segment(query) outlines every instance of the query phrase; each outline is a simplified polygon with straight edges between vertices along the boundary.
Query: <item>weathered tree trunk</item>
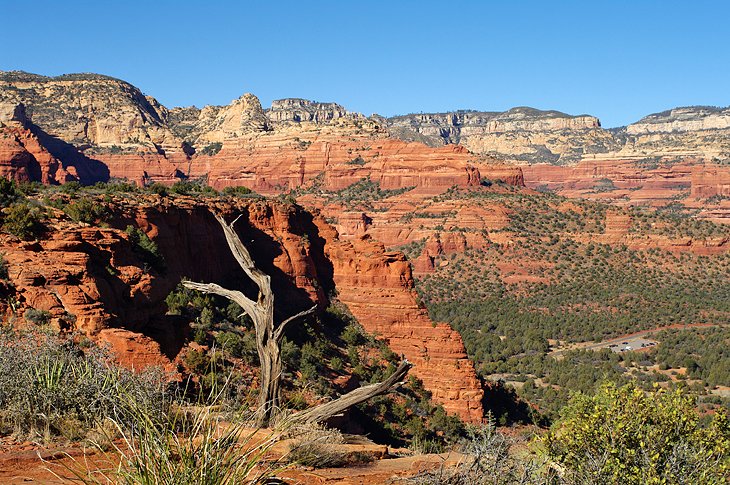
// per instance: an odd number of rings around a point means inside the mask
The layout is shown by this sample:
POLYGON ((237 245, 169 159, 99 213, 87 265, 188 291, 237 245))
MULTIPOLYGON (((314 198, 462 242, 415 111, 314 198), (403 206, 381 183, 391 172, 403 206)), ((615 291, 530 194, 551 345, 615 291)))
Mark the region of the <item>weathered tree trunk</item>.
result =
POLYGON ((316 305, 311 308, 286 319, 277 326, 274 325, 274 295, 271 289, 270 277, 256 267, 247 249, 243 244, 233 228, 237 218, 229 226, 220 215, 214 215, 223 229, 229 247, 240 266, 259 288, 257 300, 253 301, 239 291, 226 289, 214 283, 207 284, 188 281, 182 282, 185 287, 226 297, 241 306, 253 321, 257 344, 257 350, 260 362, 260 387, 258 400, 257 421, 260 425, 267 425, 273 414, 278 411, 280 404, 280 381, 283 368, 280 347, 286 325, 292 321, 314 312, 316 305))
MULTIPOLYGON (((267 425, 281 405, 280 386, 283 364, 281 358, 281 344, 286 326, 293 321, 313 313, 316 309, 316 305, 286 319, 276 326, 274 322, 274 295, 271 289, 270 277, 256 267, 248 251, 232 227, 238 219, 228 225, 220 215, 214 215, 223 229, 229 248, 245 273, 255 282, 259 289, 257 300, 253 301, 239 291, 227 289, 213 283, 202 283, 183 281, 185 287, 207 293, 220 295, 237 303, 252 319, 256 335, 257 349, 260 362, 260 386, 258 399, 257 422, 260 426, 267 425)), ((329 402, 294 415, 292 419, 296 422, 318 422, 340 413, 352 406, 389 391, 405 376, 412 365, 404 360, 390 377, 383 382, 364 386, 329 402)))

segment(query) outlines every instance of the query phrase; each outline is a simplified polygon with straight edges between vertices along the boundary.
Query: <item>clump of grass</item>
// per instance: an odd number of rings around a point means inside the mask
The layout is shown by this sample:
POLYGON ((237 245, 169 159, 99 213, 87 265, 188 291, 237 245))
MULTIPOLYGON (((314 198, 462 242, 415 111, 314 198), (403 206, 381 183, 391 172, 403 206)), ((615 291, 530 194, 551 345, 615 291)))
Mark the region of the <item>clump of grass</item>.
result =
POLYGON ((286 458, 289 463, 316 468, 325 468, 342 466, 347 463, 347 455, 337 446, 345 443, 344 438, 340 432, 315 424, 302 425, 289 429, 289 435, 296 437, 290 445, 286 458))
POLYGON ((218 402, 225 393, 221 390, 198 406, 185 406, 179 401, 171 404, 169 412, 162 414, 153 413, 133 395, 127 395, 122 400, 121 405, 132 419, 130 427, 116 421, 114 433, 122 438, 116 441, 107 439, 95 444, 96 449, 103 452, 108 467, 95 470, 87 470, 85 466, 73 460, 76 466, 67 468, 79 482, 87 484, 109 483, 135 485, 189 485, 258 484, 270 483, 281 468, 277 468, 277 463, 265 461, 266 454, 277 439, 277 433, 247 427, 248 421, 241 415, 228 420, 218 410, 218 402), (111 443, 111 450, 103 451, 104 443, 111 443))
MULTIPOLYGON (((109 416, 125 423, 134 418, 124 414, 118 404, 120 396, 130 394, 158 413, 164 413, 166 409, 162 406, 163 380, 161 374, 153 372, 137 375, 110 363, 108 354, 96 347, 82 348, 71 340, 38 332, 22 332, 4 328, 0 333, 0 432, 35 438, 39 437, 48 441, 59 436, 69 439, 80 439, 102 419, 109 416)), ((29 314, 31 318, 46 320, 46 313, 34 311, 29 314)))

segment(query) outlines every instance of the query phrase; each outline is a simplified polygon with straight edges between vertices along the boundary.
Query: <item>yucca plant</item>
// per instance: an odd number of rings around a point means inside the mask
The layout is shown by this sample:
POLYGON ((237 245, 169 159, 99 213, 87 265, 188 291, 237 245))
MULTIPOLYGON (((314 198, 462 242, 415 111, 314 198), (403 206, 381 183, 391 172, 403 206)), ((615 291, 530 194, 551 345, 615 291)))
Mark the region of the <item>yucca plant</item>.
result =
POLYGON ((218 389, 217 393, 195 406, 185 406, 179 401, 169 404, 168 412, 163 414, 152 412, 146 404, 138 402, 131 394, 125 395, 121 406, 127 426, 119 420, 113 420, 115 433, 119 439, 110 436, 104 441, 111 444, 111 449, 105 452, 102 443, 94 443, 95 452, 101 452, 107 467, 88 471, 87 466, 68 456, 73 465, 65 468, 74 476, 69 480, 86 484, 185 485, 256 484, 269 483, 281 468, 275 463, 264 460, 266 454, 278 437, 278 432, 248 428, 245 416, 236 416, 227 421, 219 411, 218 403, 226 389, 218 389))

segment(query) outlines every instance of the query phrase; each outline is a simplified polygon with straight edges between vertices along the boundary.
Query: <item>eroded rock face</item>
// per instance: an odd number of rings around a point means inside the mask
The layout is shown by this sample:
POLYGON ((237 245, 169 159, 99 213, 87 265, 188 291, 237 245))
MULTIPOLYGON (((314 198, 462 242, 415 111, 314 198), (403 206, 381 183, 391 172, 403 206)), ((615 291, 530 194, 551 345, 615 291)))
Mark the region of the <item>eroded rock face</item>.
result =
POLYGON ((53 77, 48 77, 20 72, 0 72, 0 103, 21 103, 25 105, 28 119, 47 133, 75 146, 92 145, 101 147, 140 148, 155 152, 162 150, 175 150, 180 148, 180 141, 169 129, 166 122, 167 110, 153 98, 145 96, 135 87, 123 81, 105 76, 93 74, 81 74, 53 77))
POLYGON ((460 335, 447 324, 432 322, 424 309, 417 302, 410 265, 401 253, 386 251, 383 245, 367 239, 340 240, 336 232, 320 218, 315 221, 326 241, 325 252, 333 265, 333 274, 340 301, 344 302, 366 330, 385 340, 393 351, 404 356, 414 364, 412 373, 422 379, 427 389, 431 390, 435 401, 442 404, 447 411, 459 416, 469 423, 481 422, 484 412, 482 403, 484 392, 476 374, 473 364, 468 358, 460 335))
POLYGON ((49 153, 34 134, 20 123, 8 123, 4 126, 0 126, 0 176, 23 182, 36 181, 46 184, 55 184, 77 179, 77 175, 73 167, 66 169, 62 166, 61 162, 49 153))
MULTIPOLYGON (((269 194, 296 189, 320 177, 322 186, 328 190, 340 190, 366 178, 378 183, 382 189, 391 190, 417 187, 439 192, 454 186, 478 185, 482 176, 490 175, 491 166, 481 175, 482 168, 471 154, 461 147, 430 148, 418 143, 406 143, 395 139, 365 136, 349 137, 333 132, 304 133, 296 132, 290 133, 279 132, 256 136, 225 145, 217 156, 197 158, 193 169, 207 174, 209 183, 218 189, 228 186, 244 185, 258 192, 269 194)), ((505 166, 497 169, 501 173, 495 174, 517 184, 521 183, 521 174, 518 168, 505 166)))
POLYGON ((110 203, 113 215, 110 228, 98 228, 69 222, 58 213, 51 221, 51 230, 42 240, 32 243, 21 242, 8 235, 0 235, 0 248, 9 264, 9 282, 16 288, 16 307, 5 309, 21 320, 24 310, 29 307, 52 312, 54 327, 73 328, 110 346, 121 362, 136 368, 159 364, 171 369, 189 331, 173 318, 165 315, 164 299, 183 277, 199 281, 214 282, 247 291, 251 289, 229 251, 221 231, 210 211, 217 211, 231 218, 242 215, 236 226, 258 265, 269 275, 278 301, 276 318, 282 319, 314 303, 327 305, 327 292, 335 291, 367 330, 378 333, 396 353, 403 354, 416 365, 413 371, 447 410, 475 423, 482 419, 482 391, 471 362, 467 359, 460 336, 446 324, 434 325, 416 302, 409 264, 401 254, 388 252, 381 245, 366 241, 351 243, 340 240, 335 230, 319 216, 314 216, 298 207, 269 201, 212 202, 210 206, 191 198, 165 199, 149 196, 145 201, 133 203, 118 198, 110 203), (131 224, 143 229, 157 244, 167 263, 164 274, 146 269, 122 228, 131 224))
POLYGON ((530 108, 515 108, 505 112, 456 111, 451 113, 417 114, 394 117, 386 120, 387 128, 393 135, 406 140, 420 141, 435 146, 446 144, 461 144, 475 153, 513 160, 532 162, 543 161, 567 163, 579 159, 584 152, 602 152, 615 145, 612 136, 600 127, 599 119, 588 115, 572 116, 555 111, 542 111, 530 108))
POLYGON ((277 123, 296 122, 294 123, 308 122, 323 123, 350 116, 354 118, 363 116, 356 114, 351 114, 341 105, 334 103, 321 103, 298 98, 285 98, 287 99, 273 100, 271 108, 266 112, 267 116, 272 122, 277 123))
POLYGON ((682 107, 646 116, 636 123, 627 126, 628 134, 637 135, 656 133, 685 132, 707 130, 730 129, 730 108, 704 107, 682 107))
POLYGON ((248 134, 269 130, 270 122, 265 114, 258 98, 252 94, 248 92, 225 107, 207 106, 200 111, 194 130, 197 135, 194 142, 199 145, 216 142, 220 143, 228 139, 234 139, 248 134))

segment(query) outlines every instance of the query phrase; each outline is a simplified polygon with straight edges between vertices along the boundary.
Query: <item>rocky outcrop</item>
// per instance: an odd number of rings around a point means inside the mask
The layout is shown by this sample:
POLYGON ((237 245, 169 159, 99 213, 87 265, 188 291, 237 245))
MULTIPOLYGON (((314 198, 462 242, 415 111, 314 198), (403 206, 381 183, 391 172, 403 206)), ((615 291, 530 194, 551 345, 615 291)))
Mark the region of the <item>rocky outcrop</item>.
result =
POLYGON ((0 127, 11 126, 24 126, 27 120, 25 111, 25 107, 22 103, 10 102, 2 102, 0 105, 0 127))
POLYGON ((207 175, 209 183, 219 189, 227 186, 244 185, 260 193, 270 194, 299 188, 320 177, 319 183, 327 190, 340 190, 366 178, 378 183, 382 189, 420 188, 434 192, 443 191, 453 186, 478 186, 482 177, 496 176, 520 185, 522 176, 519 168, 482 163, 464 148, 452 146, 435 149, 416 143, 408 143, 381 136, 376 132, 358 134, 355 130, 339 127, 331 129, 278 131, 230 141, 216 156, 200 156, 191 163, 191 174, 195 176, 207 175))
POLYGON ((730 108, 697 106, 695 107, 682 107, 646 116, 637 122, 627 126, 626 131, 632 135, 639 135, 655 133, 682 132, 707 130, 730 129, 730 108))
POLYGON ((482 403, 484 392, 476 374, 473 364, 468 358, 460 335, 447 324, 432 322, 424 309, 417 302, 410 265, 401 253, 386 251, 382 244, 367 239, 339 240, 337 233, 320 219, 316 221, 321 234, 326 240, 325 251, 333 266, 333 274, 339 297, 368 331, 385 340, 393 351, 404 356, 414 364, 412 373, 422 379, 427 389, 431 390, 435 401, 442 404, 447 411, 462 417, 465 421, 475 423, 481 421, 484 414, 482 403))
POLYGON ((297 98, 288 98, 273 101, 270 109, 267 110, 266 115, 273 123, 281 123, 292 122, 299 123, 303 122, 326 123, 340 118, 351 117, 360 117, 362 116, 354 113, 348 113, 344 107, 335 103, 323 103, 297 98))
POLYGON ((524 107, 515 108, 503 113, 494 112, 458 111, 449 113, 417 114, 395 117, 385 120, 389 131, 399 138, 424 142, 432 146, 447 144, 461 144, 475 153, 494 156, 504 159, 521 160, 530 162, 543 161, 566 163, 579 159, 584 152, 604 152, 614 144, 611 135, 600 128, 600 121, 596 118, 588 115, 572 116, 555 111, 542 111, 524 107))
POLYGON ((195 139, 195 143, 200 146, 206 143, 223 142, 224 140, 236 138, 249 134, 269 130, 270 122, 266 116, 258 98, 252 94, 246 93, 227 106, 223 107, 206 106, 200 112, 194 131, 199 134, 195 139))
POLYGON ((691 197, 704 199, 715 198, 730 198, 730 166, 720 166, 709 164, 693 167, 691 175, 691 197))
POLYGON ((61 162, 49 153, 34 134, 19 122, 9 122, 4 126, 0 126, 0 176, 22 182, 37 181, 46 184, 55 184, 78 179, 77 174, 72 166, 67 170, 62 166, 61 162))
POLYGON ((153 98, 145 96, 135 87, 121 80, 94 74, 78 74, 55 77, 48 77, 20 72, 0 72, 0 103, 21 103, 25 105, 28 119, 47 133, 77 147, 91 145, 107 149, 139 149, 156 152, 180 149, 180 141, 169 129, 166 122, 167 110, 153 98))

